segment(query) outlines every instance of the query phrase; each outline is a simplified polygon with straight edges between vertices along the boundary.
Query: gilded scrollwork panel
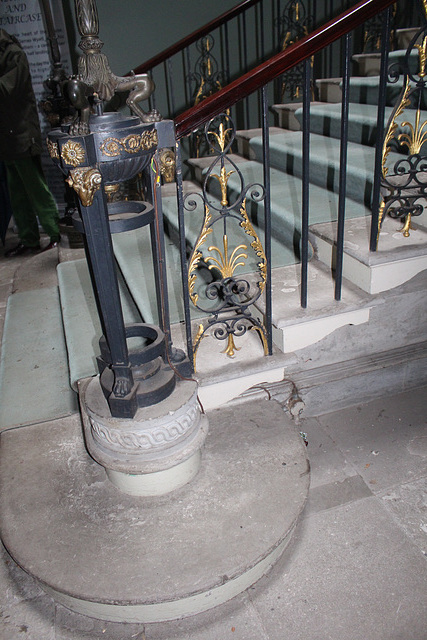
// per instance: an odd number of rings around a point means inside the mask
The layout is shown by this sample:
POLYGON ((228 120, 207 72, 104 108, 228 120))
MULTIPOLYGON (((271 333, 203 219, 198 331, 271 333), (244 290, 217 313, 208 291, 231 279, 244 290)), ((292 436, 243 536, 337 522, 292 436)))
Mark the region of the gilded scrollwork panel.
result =
POLYGON ((414 217, 423 213, 425 199, 427 195, 427 156, 426 152, 427 132, 427 120, 422 117, 426 104, 426 81, 427 25, 418 31, 412 39, 402 62, 389 66, 389 83, 395 83, 403 78, 402 87, 399 97, 386 126, 382 154, 382 168, 381 197, 377 238, 378 243, 381 227, 386 215, 403 222, 401 231, 406 238, 410 235, 410 230, 414 228, 412 222, 414 217), (417 70, 415 73, 410 66, 413 51, 417 52, 417 70))
POLYGON ((153 130, 145 131, 141 134, 132 134, 122 138, 116 138, 111 136, 107 138, 101 143, 100 148, 101 153, 108 157, 117 157, 124 153, 127 154, 136 154, 142 151, 148 151, 156 147, 158 142, 158 137, 156 129, 153 130))
POLYGON ((240 169, 227 154, 235 136, 234 126, 228 114, 223 114, 205 127, 206 139, 215 153, 211 164, 207 171, 202 194, 187 194, 187 212, 194 212, 197 208, 195 204, 196 196, 202 201, 203 218, 199 234, 193 246, 188 265, 188 286, 190 300, 195 307, 206 314, 206 321, 198 323, 198 328, 193 342, 194 366, 198 350, 202 341, 208 335, 227 342, 223 353, 232 358, 240 349, 235 340, 253 329, 261 339, 264 351, 267 343, 267 331, 254 306, 264 291, 267 279, 267 261, 265 251, 252 223, 247 209, 248 193, 254 201, 262 201, 265 197, 264 187, 259 184, 245 185, 240 169), (202 265, 212 275, 209 283, 199 277, 202 265), (208 186, 214 187, 214 183, 218 183, 219 197, 213 195, 208 186), (229 185, 233 175, 233 187, 229 185), (208 244, 210 238, 217 240, 208 244))

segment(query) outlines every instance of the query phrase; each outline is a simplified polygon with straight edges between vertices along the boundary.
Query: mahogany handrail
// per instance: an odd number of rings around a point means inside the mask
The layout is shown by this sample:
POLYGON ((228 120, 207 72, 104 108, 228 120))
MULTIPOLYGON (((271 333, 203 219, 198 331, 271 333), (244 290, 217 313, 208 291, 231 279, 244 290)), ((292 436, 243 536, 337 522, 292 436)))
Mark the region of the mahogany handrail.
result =
POLYGON ((195 106, 185 111, 174 119, 175 123, 177 140, 182 138, 199 128, 206 122, 284 73, 299 63, 311 56, 393 4, 396 0, 363 0, 287 48, 232 82, 214 94, 208 97, 195 106))
POLYGON ((198 29, 142 64, 133 70, 135 74, 146 73, 156 66, 160 64, 173 55, 181 51, 215 29, 241 14, 262 0, 244 0, 233 8, 225 12, 202 27, 198 29))

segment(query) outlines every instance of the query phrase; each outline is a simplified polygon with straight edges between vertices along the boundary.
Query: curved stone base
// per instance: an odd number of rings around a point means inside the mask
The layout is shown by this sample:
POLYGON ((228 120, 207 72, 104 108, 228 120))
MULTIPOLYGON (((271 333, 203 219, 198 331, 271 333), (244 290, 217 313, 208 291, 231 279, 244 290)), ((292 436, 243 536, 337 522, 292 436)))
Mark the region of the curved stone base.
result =
POLYGON ((192 596, 185 597, 175 601, 127 605, 109 604, 82 600, 59 592, 45 586, 43 588, 53 598, 64 606, 78 613, 99 619, 118 622, 139 623, 148 623, 178 619, 201 613, 224 603, 241 593, 252 585, 264 575, 280 557, 288 544, 293 530, 291 530, 287 538, 275 549, 258 563, 245 573, 214 588, 192 596))
POLYGON ((125 493, 137 496, 160 496, 182 487, 193 479, 196 475, 200 467, 201 459, 201 453, 200 450, 183 462, 169 469, 152 473, 140 474, 128 474, 110 469, 106 469, 107 476, 114 486, 125 493))
POLYGON ((197 382, 188 380, 178 382, 170 395, 160 403, 139 409, 133 419, 124 419, 112 417, 98 377, 79 382, 79 393, 86 446, 93 458, 106 469, 107 476, 114 486, 126 493, 142 496, 159 496, 173 491, 183 486, 194 478, 198 471, 201 459, 200 451, 206 438, 208 430, 208 422, 206 417, 201 411, 197 396, 197 382))
POLYGON ((16 562, 38 580, 53 597, 66 606, 84 614, 107 620, 145 622, 175 619, 206 610, 226 601, 246 589, 265 573, 287 547, 308 494, 309 470, 301 437, 278 404, 273 401, 255 400, 209 412, 209 432, 202 455, 202 464, 195 478, 182 488, 161 497, 135 497, 117 490, 107 478, 105 470, 87 455, 81 436, 81 427, 76 418, 11 430, 2 434, 0 453, 0 513, 3 542, 16 562))

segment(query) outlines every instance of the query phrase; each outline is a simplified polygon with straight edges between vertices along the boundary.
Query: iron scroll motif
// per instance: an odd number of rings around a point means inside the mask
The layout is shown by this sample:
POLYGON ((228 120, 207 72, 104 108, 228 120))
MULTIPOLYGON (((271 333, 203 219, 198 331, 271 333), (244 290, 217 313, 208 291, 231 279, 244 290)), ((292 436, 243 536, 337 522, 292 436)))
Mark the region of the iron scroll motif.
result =
MULTIPOLYGON (((186 80, 194 106, 223 88, 226 81, 226 73, 220 69, 217 61, 213 53, 215 41, 212 35, 208 34, 200 39, 196 44, 199 55, 195 63, 193 71, 189 72, 186 76, 186 80)), ((194 140, 194 152, 197 158, 206 154, 206 149, 204 148, 205 136, 202 129, 195 131, 194 140)), ((208 144, 208 150, 211 145, 208 144)))
POLYGON ((187 75, 187 82, 195 87, 193 94, 194 105, 198 104, 204 99, 222 88, 224 81, 224 73, 218 69, 218 64, 212 53, 215 44, 213 36, 209 34, 200 39, 196 45, 200 55, 196 61, 195 70, 187 75))
MULTIPOLYGON (((365 23, 363 37, 363 53, 379 53, 381 49, 381 41, 383 25, 384 15, 383 13, 379 13, 365 23)), ((392 26, 390 33, 390 44, 392 48, 393 46, 395 38, 396 3, 392 6, 391 22, 392 26)))
MULTIPOLYGON (((307 14, 307 10, 302 0, 289 0, 284 9, 281 16, 277 20, 280 30, 280 35, 279 40, 283 51, 296 42, 308 34, 312 27, 313 22, 313 18, 307 14)), ((286 93, 291 101, 300 99, 302 90, 304 73, 304 64, 300 63, 282 75, 281 98, 283 101, 286 93)), ((315 90, 314 85, 312 81, 311 91, 313 99, 315 90)), ((314 57, 310 60, 312 68, 313 67, 314 57)))
POLYGON ((427 24, 414 36, 405 54, 403 63, 391 65, 389 69, 389 83, 395 83, 403 79, 401 92, 386 127, 383 145, 380 213, 378 226, 377 243, 383 221, 387 215, 402 222, 401 232, 407 238, 413 228, 412 219, 424 212, 424 203, 427 196, 427 159, 425 143, 427 142, 427 121, 421 122, 422 112, 426 105, 426 92, 427 24), (415 49, 417 53, 415 67, 413 53, 415 49), (396 160, 396 152, 399 153, 401 157, 396 160), (393 154, 394 161, 390 162, 393 154))
POLYGON ((203 209, 203 222, 189 259, 188 270, 188 284, 190 300, 197 309, 209 315, 207 322, 199 324, 193 344, 193 363, 195 369, 197 352, 201 342, 208 332, 217 339, 228 341, 224 352, 231 358, 238 349, 234 339, 245 335, 249 329, 256 331, 261 339, 265 354, 267 354, 267 332, 263 321, 254 314, 254 305, 260 298, 265 288, 267 275, 267 259, 261 242, 250 220, 247 210, 249 196, 252 201, 259 202, 265 198, 265 188, 260 184, 245 186, 242 174, 238 167, 227 154, 235 138, 235 127, 230 117, 225 113, 209 121, 205 128, 205 139, 215 157, 205 176, 202 193, 186 195, 184 202, 185 210, 190 213, 195 212, 201 202, 203 209), (200 285, 202 269, 211 276, 211 281, 200 285), (255 264, 252 268, 247 261, 251 253, 255 264), (236 230, 243 234, 236 240, 236 230), (232 188, 229 181, 234 176, 232 188), (214 196, 216 185, 218 197, 214 196), (217 240, 217 244, 207 244, 217 240))

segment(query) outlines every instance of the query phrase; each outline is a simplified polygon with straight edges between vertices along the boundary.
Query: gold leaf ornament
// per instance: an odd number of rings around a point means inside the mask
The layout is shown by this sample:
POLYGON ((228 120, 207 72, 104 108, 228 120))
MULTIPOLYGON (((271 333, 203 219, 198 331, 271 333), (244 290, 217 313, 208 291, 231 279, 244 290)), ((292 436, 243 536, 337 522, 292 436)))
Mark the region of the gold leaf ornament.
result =
POLYGON ((214 251, 218 254, 219 259, 212 256, 208 256, 205 261, 213 263, 209 267, 210 270, 214 269, 218 269, 223 279, 233 276, 235 269, 239 266, 245 266, 245 260, 248 256, 245 252, 237 253, 241 249, 246 250, 247 246, 243 244, 237 246, 232 252, 230 256, 228 254, 228 239, 227 235, 223 235, 223 241, 224 253, 216 246, 209 246, 208 249, 210 252, 214 251))
POLYGON ((262 244, 253 227, 249 219, 246 209, 246 200, 245 198, 240 209, 240 214, 242 215, 243 219, 240 225, 244 230, 246 234, 254 238, 253 242, 251 242, 251 246, 258 258, 262 259, 258 262, 257 266, 261 276, 261 281, 258 282, 258 286, 261 292, 263 292, 265 288, 267 276, 267 259, 262 244))
POLYGON ((59 154, 58 145, 50 140, 51 139, 47 138, 46 141, 49 154, 52 159, 59 159, 59 154))
POLYGON ((83 147, 80 143, 69 140, 62 146, 61 152, 61 156, 65 163, 70 165, 74 167, 77 167, 83 163, 85 159, 85 151, 83 147))
POLYGON ((157 146, 158 140, 157 129, 145 131, 140 134, 131 134, 123 138, 107 137, 100 146, 100 150, 106 157, 116 157, 123 153, 134 154, 152 149, 153 147, 157 146))
POLYGON ((190 259, 188 273, 188 278, 189 296, 194 305, 197 305, 198 294, 194 292, 195 283, 197 278, 196 269, 202 257, 202 253, 199 248, 205 243, 208 235, 212 232, 212 228, 208 228, 212 217, 206 204, 205 206, 205 212, 202 230, 196 243, 190 259))
POLYGON ((99 190, 102 182, 102 178, 101 174, 97 169, 89 167, 90 168, 78 168, 71 170, 69 176, 66 181, 75 191, 84 207, 89 207, 93 204, 94 196, 97 190, 99 190))

